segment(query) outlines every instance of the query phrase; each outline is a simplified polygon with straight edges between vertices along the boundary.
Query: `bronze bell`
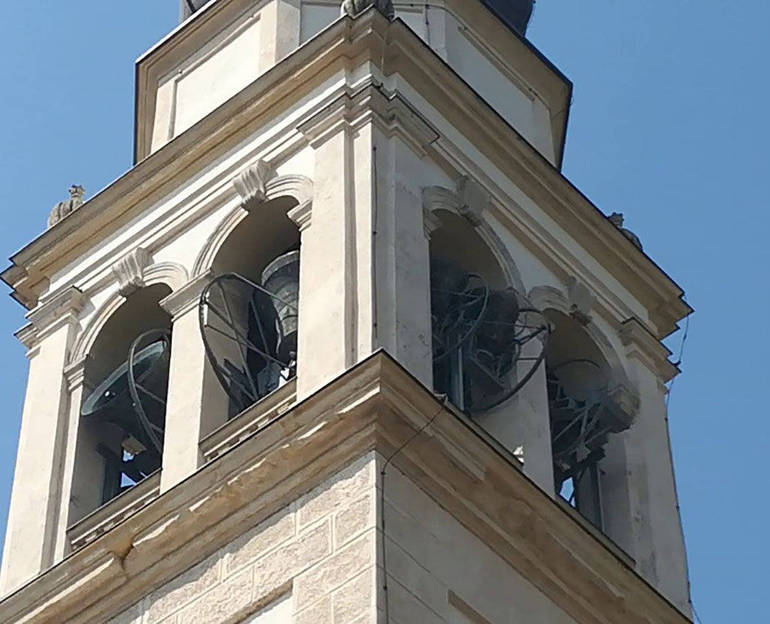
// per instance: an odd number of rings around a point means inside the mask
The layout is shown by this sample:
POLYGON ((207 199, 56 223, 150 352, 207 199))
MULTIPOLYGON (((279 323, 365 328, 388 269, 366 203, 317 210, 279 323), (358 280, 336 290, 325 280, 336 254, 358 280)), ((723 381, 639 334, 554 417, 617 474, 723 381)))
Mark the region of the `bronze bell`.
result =
POLYGON ((284 362, 291 362, 296 358, 297 344, 299 281, 299 268, 300 254, 299 250, 294 250, 280 256, 271 262, 264 270, 262 274, 262 287, 271 294, 276 314, 276 324, 279 335, 276 353, 278 359, 284 362))

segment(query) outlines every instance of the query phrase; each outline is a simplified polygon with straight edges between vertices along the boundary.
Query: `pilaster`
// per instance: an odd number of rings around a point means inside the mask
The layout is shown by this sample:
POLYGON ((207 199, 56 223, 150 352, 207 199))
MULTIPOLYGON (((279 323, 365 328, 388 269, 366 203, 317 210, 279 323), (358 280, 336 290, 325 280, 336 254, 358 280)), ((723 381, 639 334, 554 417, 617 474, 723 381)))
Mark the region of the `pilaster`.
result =
POLYGON ((71 287, 46 299, 27 316, 30 323, 19 335, 29 349, 30 363, 8 521, 0 583, 0 592, 4 594, 11 592, 53 564, 62 502, 61 469, 68 429, 68 388, 63 373, 78 326, 78 314, 86 301, 83 292, 71 287))
POLYGON ((201 294, 212 278, 211 272, 207 272, 193 279, 187 284, 161 301, 160 305, 172 316, 172 334, 161 481, 161 492, 165 492, 194 473, 201 464, 202 460, 199 444, 202 437, 224 422, 227 411, 226 401, 207 358, 199 324, 198 304, 201 294))
POLYGON ((613 507, 613 514, 607 514, 607 533, 636 560, 637 570, 685 613, 690 613, 687 562, 676 490, 668 427, 665 384, 678 370, 668 359, 669 351, 633 318, 623 324, 620 334, 626 350, 629 376, 639 397, 639 410, 630 429, 621 434, 611 437, 603 467, 606 474, 603 479, 605 493, 613 507))

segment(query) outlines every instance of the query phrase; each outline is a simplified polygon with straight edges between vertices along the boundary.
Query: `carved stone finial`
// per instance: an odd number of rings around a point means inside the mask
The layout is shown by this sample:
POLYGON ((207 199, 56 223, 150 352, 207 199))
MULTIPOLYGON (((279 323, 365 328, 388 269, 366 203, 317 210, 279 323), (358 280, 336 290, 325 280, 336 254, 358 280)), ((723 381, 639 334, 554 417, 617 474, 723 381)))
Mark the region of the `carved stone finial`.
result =
POLYGON ((69 190, 70 196, 67 200, 57 203, 52 210, 48 219, 48 228, 52 227, 64 218, 79 208, 84 202, 83 198, 85 191, 83 187, 79 185, 72 185, 69 190))
POLYGON ((266 162, 261 159, 241 173, 233 180, 233 184, 237 193, 241 198, 243 203, 243 207, 248 210, 260 203, 266 201, 266 188, 267 184, 274 176, 273 168, 266 162))
POLYGON ((341 7, 341 14, 355 17, 365 11, 372 6, 376 7, 383 15, 389 19, 395 19, 395 11, 391 0, 343 0, 341 7))
POLYGON ((608 217, 609 221, 623 233, 638 249, 643 250, 643 246, 639 238, 632 232, 628 229, 624 227, 624 214, 615 212, 608 217))

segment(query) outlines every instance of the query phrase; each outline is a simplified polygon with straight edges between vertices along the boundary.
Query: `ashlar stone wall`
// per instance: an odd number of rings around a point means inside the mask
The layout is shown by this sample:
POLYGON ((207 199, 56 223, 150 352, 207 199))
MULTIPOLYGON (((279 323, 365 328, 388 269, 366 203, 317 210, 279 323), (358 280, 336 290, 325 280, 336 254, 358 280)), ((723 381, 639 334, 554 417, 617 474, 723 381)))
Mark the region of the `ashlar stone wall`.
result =
POLYGON ((108 624, 358 624, 384 622, 386 609, 390 624, 539 624, 575 624, 570 618, 500 557, 391 464, 387 467, 385 480, 381 480, 382 457, 370 452, 330 479, 162 587, 148 589, 148 595, 108 624), (378 513, 383 499, 386 524, 386 555, 383 559, 378 513), (387 597, 381 586, 383 566, 389 576, 387 597))
POLYGON ((375 570, 376 552, 375 456, 371 454, 358 460, 332 478, 165 585, 152 591, 142 600, 110 621, 110 624, 308 624, 360 624, 374 621, 376 576, 375 570))

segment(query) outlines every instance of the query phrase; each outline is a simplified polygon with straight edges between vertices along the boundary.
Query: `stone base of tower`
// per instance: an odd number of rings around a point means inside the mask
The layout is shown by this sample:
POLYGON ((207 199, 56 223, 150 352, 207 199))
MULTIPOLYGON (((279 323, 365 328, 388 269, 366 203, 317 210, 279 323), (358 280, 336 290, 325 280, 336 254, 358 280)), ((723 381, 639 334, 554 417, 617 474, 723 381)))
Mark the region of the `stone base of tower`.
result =
POLYGON ((282 400, 256 404, 201 444, 209 463, 180 485, 117 515, 115 499, 110 523, 99 524, 100 516, 90 519, 92 531, 73 554, 0 603, 0 621, 144 624, 238 623, 281 624, 447 623, 466 624, 639 622, 683 623, 689 620, 640 578, 618 550, 528 480, 518 462, 473 423, 445 406, 387 355, 379 352, 300 403, 292 403, 291 387, 283 391, 282 400))

